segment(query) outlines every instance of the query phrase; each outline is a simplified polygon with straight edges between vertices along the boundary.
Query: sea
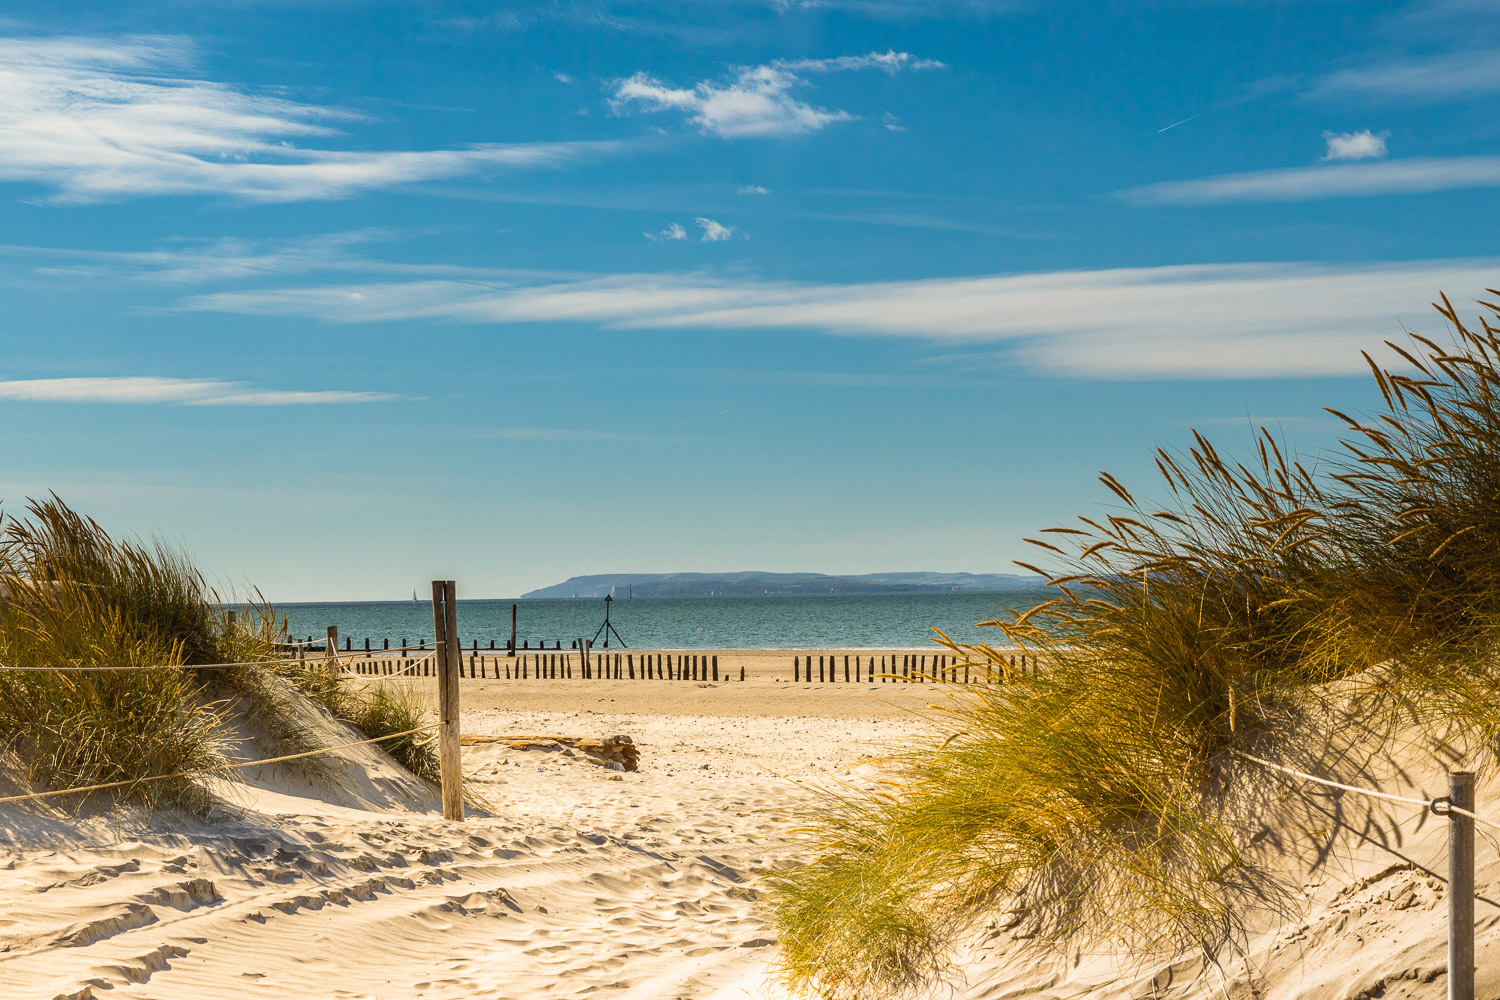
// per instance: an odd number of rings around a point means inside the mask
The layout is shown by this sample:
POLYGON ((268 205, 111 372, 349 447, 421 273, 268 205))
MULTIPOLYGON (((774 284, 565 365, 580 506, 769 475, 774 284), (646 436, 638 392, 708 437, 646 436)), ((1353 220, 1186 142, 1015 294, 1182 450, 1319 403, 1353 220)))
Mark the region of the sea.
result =
MULTIPOLYGON (((831 649, 922 648, 931 642, 937 627, 959 642, 1004 642, 998 629, 977 624, 1041 602, 1051 595, 1043 591, 1021 590, 998 592, 932 592, 910 593, 617 598, 610 603, 610 648, 671 649, 831 649)), ((579 637, 604 644, 605 601, 597 598, 580 599, 458 600, 458 629, 462 644, 504 647, 510 636, 512 606, 516 607, 517 645, 567 648, 579 637)), ((274 609, 286 617, 292 637, 322 637, 330 624, 359 648, 367 637, 376 649, 386 640, 393 646, 432 638, 431 601, 284 603, 274 609)))

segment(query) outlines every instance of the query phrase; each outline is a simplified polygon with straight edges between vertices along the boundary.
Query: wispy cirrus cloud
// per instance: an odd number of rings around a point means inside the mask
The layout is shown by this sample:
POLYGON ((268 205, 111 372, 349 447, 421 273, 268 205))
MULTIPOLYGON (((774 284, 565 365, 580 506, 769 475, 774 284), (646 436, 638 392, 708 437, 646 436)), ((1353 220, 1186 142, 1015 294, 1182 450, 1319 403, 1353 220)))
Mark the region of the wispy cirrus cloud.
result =
POLYGON ((1370 163, 1335 163, 1324 166, 1285 168, 1211 176, 1204 178, 1154 183, 1120 192, 1122 198, 1133 203, 1153 205, 1187 205, 1246 202, 1289 202, 1331 198, 1372 196, 1500 186, 1500 156, 1469 156, 1438 158, 1410 158, 1370 163))
POLYGON ((1420 326, 1429 314, 1425 305, 1444 289, 1459 302, 1500 281, 1500 260, 1457 260, 1338 266, 1308 263, 1212 264, 845 284, 775 282, 672 274, 625 274, 508 288, 449 281, 387 283, 215 293, 186 299, 181 309, 261 315, 292 315, 345 323, 433 319, 477 323, 576 322, 614 328, 714 330, 799 329, 841 335, 908 338, 946 345, 992 345, 998 360, 1044 372, 1102 378, 1233 378, 1356 375, 1365 370, 1358 351, 1401 333, 1403 317, 1420 326))
POLYGON ((398 400, 400 396, 378 392, 335 390, 288 390, 263 388, 240 382, 153 376, 106 376, 0 380, 0 401, 47 402, 51 403, 170 404, 193 406, 273 406, 366 403, 398 400))
POLYGON ((338 274, 380 275, 409 278, 449 278, 496 282, 554 280, 580 276, 575 272, 384 260, 363 251, 367 247, 399 239, 411 233, 376 228, 281 239, 246 239, 237 237, 165 240, 152 249, 123 251, 79 249, 18 244, 0 244, 0 261, 10 261, 14 270, 30 281, 50 278, 62 282, 80 279, 180 285, 250 281, 295 275, 338 274))
POLYGON ((820 73, 878 69, 893 75, 904 69, 919 70, 945 68, 945 64, 937 60, 914 57, 910 53, 888 50, 883 53, 873 51, 863 55, 773 61, 770 65, 778 69, 794 73, 820 73))
POLYGON ((793 90, 807 83, 800 74, 876 69, 893 74, 903 69, 929 69, 943 66, 940 62, 915 58, 906 52, 890 52, 817 59, 781 60, 758 66, 737 67, 729 79, 702 81, 690 87, 675 87, 643 71, 614 83, 610 103, 616 113, 679 111, 701 132, 723 138, 762 137, 814 132, 836 123, 855 120, 860 116, 838 109, 822 109, 795 97, 793 90))
POLYGON ((1393 58, 1335 72, 1323 77, 1313 85, 1309 96, 1324 99, 1397 100, 1427 102, 1462 99, 1500 91, 1500 48, 1467 48, 1435 55, 1393 58))
POLYGON ((554 444, 697 444, 712 440, 706 436, 640 433, 580 428, 561 428, 510 426, 478 429, 472 435, 481 439, 554 444))
POLYGON ((53 191, 54 203, 87 203, 147 195, 213 194, 266 202, 330 199, 411 182, 469 175, 496 168, 555 167, 619 151, 621 142, 479 144, 457 149, 402 151, 350 151, 327 148, 357 116, 343 110, 298 102, 192 76, 193 49, 180 39, 146 36, 123 39, 0 37, 0 180, 33 183, 53 191))

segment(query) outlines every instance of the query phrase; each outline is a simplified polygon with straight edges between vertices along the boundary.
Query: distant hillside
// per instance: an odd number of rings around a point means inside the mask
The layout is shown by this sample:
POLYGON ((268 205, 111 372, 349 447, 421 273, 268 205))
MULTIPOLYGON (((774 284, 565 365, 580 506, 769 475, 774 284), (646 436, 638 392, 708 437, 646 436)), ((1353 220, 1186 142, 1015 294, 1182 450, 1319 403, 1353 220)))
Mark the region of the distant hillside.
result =
POLYGON ((731 573, 604 574, 573 577, 561 583, 522 594, 522 598, 621 597, 631 594, 638 597, 776 594, 881 593, 957 591, 1008 591, 1039 588, 1044 582, 1042 577, 1005 574, 907 572, 838 576, 810 573, 735 572, 731 573))

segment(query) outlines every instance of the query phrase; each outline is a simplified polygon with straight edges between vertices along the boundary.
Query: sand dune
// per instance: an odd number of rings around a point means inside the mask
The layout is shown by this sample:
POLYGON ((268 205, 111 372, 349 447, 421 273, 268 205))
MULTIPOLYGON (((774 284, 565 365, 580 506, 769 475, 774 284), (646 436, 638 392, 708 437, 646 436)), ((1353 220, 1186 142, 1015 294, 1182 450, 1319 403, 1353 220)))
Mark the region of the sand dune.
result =
POLYGON ((753 871, 782 861, 795 844, 785 835, 797 789, 788 778, 824 776, 859 765, 881 740, 899 739, 914 723, 904 719, 763 718, 511 711, 477 708, 465 713, 464 731, 475 736, 552 732, 631 735, 643 752, 640 772, 612 771, 571 750, 517 752, 499 743, 464 748, 471 795, 491 806, 462 825, 441 822, 429 789, 414 796, 407 777, 367 750, 343 770, 341 803, 331 803, 319 783, 282 771, 248 776, 230 792, 240 805, 206 821, 126 816, 73 818, 10 811, 0 821, 0 881, 7 904, 0 920, 0 977, 6 997, 574 997, 740 996, 763 979, 774 936, 754 902, 753 871))
MULTIPOLYGON (((765 679, 722 689, 685 684, 667 692, 629 683, 559 686, 527 697, 553 700, 550 710, 501 708, 499 693, 465 680, 464 733, 478 737, 558 734, 632 737, 641 751, 641 770, 623 773, 564 746, 519 751, 499 742, 475 742, 463 751, 472 800, 486 804, 461 825, 441 822, 434 793, 368 749, 354 751, 331 782, 269 767, 222 788, 235 804, 207 820, 119 813, 78 816, 12 809, 0 813, 0 995, 9 998, 543 998, 785 1000, 774 981, 775 935, 755 897, 754 872, 793 860, 805 850, 792 830, 798 803, 826 781, 866 782, 877 775, 872 756, 921 727, 912 711, 944 700, 933 686, 848 686, 836 694, 765 679)), ((1209 996, 1310 998, 1440 997, 1445 989, 1443 824, 1405 806, 1361 813, 1372 835, 1309 874, 1294 919, 1257 930, 1249 962, 1207 971, 1198 960, 1133 969, 1116 956, 1023 956, 1007 930, 981 928, 956 963, 957 991, 935 990, 933 998, 1209 996)), ((1500 859, 1481 837, 1479 885, 1480 947, 1480 995, 1500 993, 1500 859)), ((1419 760, 1412 772, 1441 782, 1442 767, 1419 760)))

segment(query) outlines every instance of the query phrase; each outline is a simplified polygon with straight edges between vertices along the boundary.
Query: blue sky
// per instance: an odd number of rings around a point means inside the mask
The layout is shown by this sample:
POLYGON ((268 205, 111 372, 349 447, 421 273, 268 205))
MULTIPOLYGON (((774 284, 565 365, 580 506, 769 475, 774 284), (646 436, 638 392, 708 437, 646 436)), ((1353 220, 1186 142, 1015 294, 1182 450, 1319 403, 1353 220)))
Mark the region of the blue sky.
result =
POLYGON ((1359 352, 1408 329, 1442 333, 1429 302, 1444 290, 1467 312, 1500 277, 1493 233, 1500 176, 1500 13, 1486 0, 1262 0, 608 3, 181 2, 36 4, 12 0, 0 7, 0 293, 4 301, 0 489, 9 510, 50 489, 110 526, 181 542, 217 579, 283 600, 399 597, 437 575, 455 578, 466 596, 507 596, 584 572, 728 570, 1006 570, 1028 534, 1106 502, 1097 470, 1149 485, 1150 450, 1202 428, 1229 450, 1249 443, 1248 421, 1269 421, 1305 453, 1329 447, 1335 427, 1319 408, 1374 405, 1359 352))

